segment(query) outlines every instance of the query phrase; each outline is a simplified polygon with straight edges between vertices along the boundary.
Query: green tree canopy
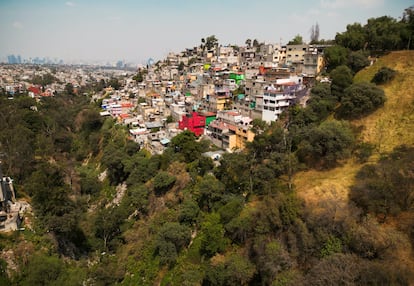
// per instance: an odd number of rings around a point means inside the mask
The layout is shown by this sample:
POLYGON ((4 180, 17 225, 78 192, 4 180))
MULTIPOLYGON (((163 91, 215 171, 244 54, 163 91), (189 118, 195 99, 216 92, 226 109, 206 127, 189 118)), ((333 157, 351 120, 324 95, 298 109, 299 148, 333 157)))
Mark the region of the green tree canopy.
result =
POLYGON ((412 209, 414 205, 413 194, 414 196, 414 175, 411 170, 414 170, 414 147, 401 146, 396 148, 391 154, 383 158, 376 164, 365 165, 357 174, 355 184, 351 189, 350 198, 360 206, 367 213, 374 213, 385 217, 390 214, 395 215, 406 210, 412 209))
POLYGON ((64 271, 64 265, 62 261, 57 256, 36 255, 31 258, 22 276, 23 276, 21 281, 19 281, 19 285, 28 285, 26 286, 35 285, 56 285, 60 277, 64 271))
POLYGON ((220 215, 217 213, 210 213, 212 214, 207 214, 201 226, 201 246, 200 250, 201 254, 205 255, 208 257, 212 257, 217 253, 221 252, 225 250, 229 242, 227 238, 225 238, 225 230, 223 226, 220 222, 220 215))
POLYGON ((331 89, 332 95, 336 97, 340 102, 341 100, 345 89, 351 85, 353 81, 353 76, 352 72, 349 67, 345 66, 346 65, 341 65, 333 70, 330 74, 331 78, 331 89))
POLYGON ((210 35, 212 36, 207 37, 205 41, 205 48, 206 46, 207 50, 209 50, 213 48, 218 45, 218 40, 215 35, 210 35))
POLYGON ((204 150, 203 143, 196 141, 196 137, 194 133, 188 130, 185 130, 173 138, 169 144, 169 148, 172 152, 177 154, 179 158, 182 155, 182 160, 186 162, 191 162, 197 159, 201 156, 202 151, 204 150))
POLYGON ((396 75, 396 71, 388 67, 381 67, 378 71, 374 76, 371 81, 372 82, 376 84, 383 84, 388 82, 392 80, 396 75))
POLYGON ((346 32, 336 34, 335 39, 336 43, 339 45, 349 49, 353 51, 356 51, 364 49, 366 44, 366 32, 363 26, 359 23, 356 23, 352 24, 348 24, 346 28, 346 32))
POLYGON ((175 182, 176 181, 176 177, 164 171, 159 171, 155 176, 153 179, 154 190, 157 195, 160 195, 166 193, 172 186, 175 182))
POLYGON ((303 40, 302 36, 300 34, 296 34, 298 35, 294 35, 296 36, 286 44, 288 45, 300 45, 304 43, 303 40))
POLYGON ((349 56, 348 65, 350 67, 354 74, 361 70, 370 64, 367 53, 360 50, 358 51, 354 51, 350 52, 349 56))
POLYGON ((367 37, 367 41, 369 49, 374 50, 388 51, 397 49, 402 46, 401 35, 401 31, 404 29, 400 22, 393 18, 388 16, 383 16, 381 17, 368 19, 368 21, 365 28, 367 37))
POLYGON ((379 107, 383 105, 386 99, 385 95, 383 90, 370 83, 356 83, 346 88, 342 97, 341 104, 336 111, 338 117, 347 119, 358 118, 364 115, 371 113, 379 107))
POLYGON ((331 71, 342 65, 347 65, 348 61, 349 54, 349 50, 346 48, 342 46, 338 45, 334 45, 334 46, 327 47, 324 51, 324 56, 327 65, 328 71, 331 71))
POLYGON ((190 241, 191 237, 190 229, 188 227, 175 222, 168 222, 162 226, 158 234, 156 245, 156 252, 161 258, 160 263, 166 265, 172 265, 175 261, 180 250, 186 246, 187 246, 190 241))
POLYGON ((350 127, 346 122, 340 121, 324 121, 321 125, 308 130, 304 140, 300 143, 298 153, 299 158, 310 166, 326 168, 332 167, 336 165, 340 159, 343 159, 349 156, 354 143, 354 136, 350 127))

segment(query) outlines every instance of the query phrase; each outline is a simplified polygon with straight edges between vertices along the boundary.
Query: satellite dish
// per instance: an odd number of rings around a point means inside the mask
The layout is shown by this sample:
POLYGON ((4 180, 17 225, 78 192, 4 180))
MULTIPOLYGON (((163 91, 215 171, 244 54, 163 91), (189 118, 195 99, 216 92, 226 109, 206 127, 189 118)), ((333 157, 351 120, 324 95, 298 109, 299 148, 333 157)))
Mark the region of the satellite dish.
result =
POLYGON ((153 58, 149 58, 147 61, 147 65, 148 67, 152 66, 155 62, 153 58))

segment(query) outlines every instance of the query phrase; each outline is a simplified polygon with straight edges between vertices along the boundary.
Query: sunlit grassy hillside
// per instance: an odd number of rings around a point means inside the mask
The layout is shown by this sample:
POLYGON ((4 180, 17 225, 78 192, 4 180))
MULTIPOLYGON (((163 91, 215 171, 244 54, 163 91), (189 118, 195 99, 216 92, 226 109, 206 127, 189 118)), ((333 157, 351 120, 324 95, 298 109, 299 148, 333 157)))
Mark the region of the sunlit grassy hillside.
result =
MULTIPOLYGON (((386 66, 391 68, 397 71, 397 75, 392 82, 382 86, 386 94, 387 100, 384 106, 375 112, 366 117, 352 122, 352 124, 361 129, 360 139, 365 142, 372 143, 375 147, 375 152, 370 161, 375 160, 380 153, 389 152, 395 147, 402 144, 414 145, 414 51, 398 51, 389 54, 380 58, 371 66, 366 68, 358 73, 354 79, 355 82, 370 81, 375 74, 381 67, 386 66)), ((330 207, 334 207, 339 211, 347 213, 340 207, 347 205, 349 187, 353 184, 354 177, 362 165, 357 163, 351 158, 341 166, 328 171, 313 171, 300 172, 295 175, 294 182, 299 195, 306 201, 308 205, 312 205, 315 211, 321 208, 330 207)))
POLYGON ((387 99, 384 107, 367 117, 353 123, 358 126, 363 126, 362 139, 366 142, 374 144, 377 148, 379 152, 389 152, 396 146, 403 144, 414 145, 414 51, 401 51, 397 52, 393 52, 377 60, 374 65, 358 73, 355 77, 354 81, 358 82, 363 81, 369 81, 380 67, 387 66, 397 71, 397 76, 393 81, 383 86, 387 99))

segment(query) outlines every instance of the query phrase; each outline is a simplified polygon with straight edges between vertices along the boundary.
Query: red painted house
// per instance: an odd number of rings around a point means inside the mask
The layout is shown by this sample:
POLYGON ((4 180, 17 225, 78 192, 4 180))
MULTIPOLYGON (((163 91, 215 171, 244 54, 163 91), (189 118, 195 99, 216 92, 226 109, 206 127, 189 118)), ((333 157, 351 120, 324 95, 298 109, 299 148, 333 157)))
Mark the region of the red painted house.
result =
POLYGON ((28 89, 29 95, 31 94, 32 97, 36 97, 40 96, 42 92, 41 91, 40 87, 34 86, 30 86, 28 89))
POLYGON ((206 119, 204 116, 200 116, 197 112, 193 112, 192 114, 188 114, 182 117, 182 118, 179 122, 179 129, 184 130, 189 130, 193 132, 196 136, 199 136, 203 134, 206 123, 206 119))

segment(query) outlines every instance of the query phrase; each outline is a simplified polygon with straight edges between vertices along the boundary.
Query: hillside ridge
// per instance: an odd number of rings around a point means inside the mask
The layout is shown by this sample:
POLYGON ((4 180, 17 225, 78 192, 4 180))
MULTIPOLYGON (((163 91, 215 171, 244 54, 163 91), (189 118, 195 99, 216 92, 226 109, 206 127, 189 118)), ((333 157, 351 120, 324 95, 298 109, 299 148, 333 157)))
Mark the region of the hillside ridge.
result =
MULTIPOLYGON (((391 68, 397 71, 397 75, 393 81, 387 84, 381 86, 386 94, 387 99, 384 105, 373 113, 360 119, 351 121, 352 125, 357 129, 361 130, 359 137, 360 142, 369 143, 375 145, 375 151, 369 161, 374 162, 378 159, 380 154, 390 152, 394 148, 403 144, 411 146, 414 145, 414 132, 409 132, 414 130, 414 51, 396 51, 379 58, 370 66, 357 73, 354 78, 354 82, 370 81, 373 76, 381 67, 386 66, 391 68)), ((363 165, 355 162, 352 158, 340 166, 334 169, 326 171, 319 171, 315 170, 299 172, 295 175, 294 181, 299 195, 309 202, 321 199, 321 196, 330 196, 333 194, 325 189, 335 186, 333 192, 336 196, 340 194, 345 199, 347 195, 346 191, 352 183, 352 178, 363 165)))

